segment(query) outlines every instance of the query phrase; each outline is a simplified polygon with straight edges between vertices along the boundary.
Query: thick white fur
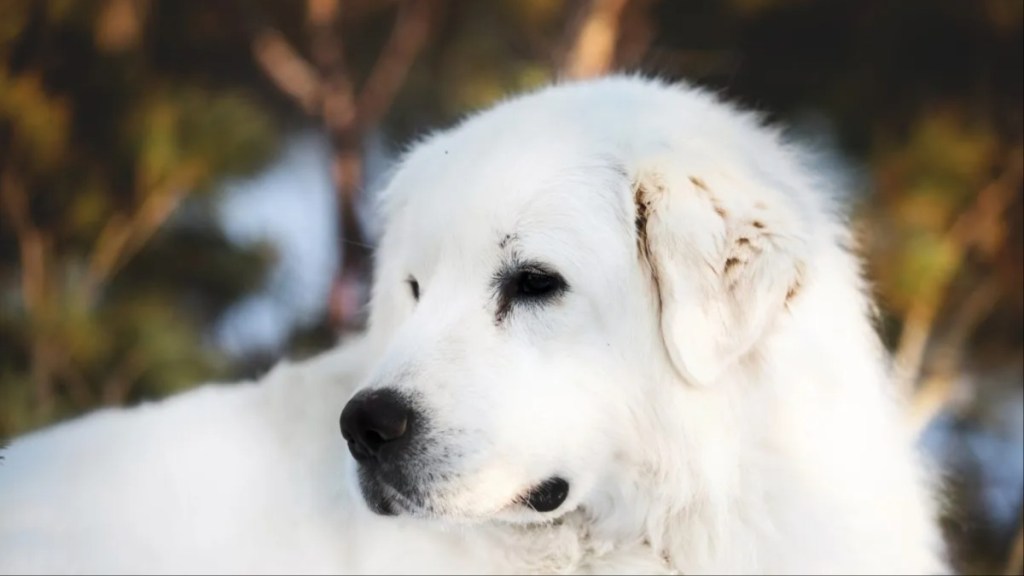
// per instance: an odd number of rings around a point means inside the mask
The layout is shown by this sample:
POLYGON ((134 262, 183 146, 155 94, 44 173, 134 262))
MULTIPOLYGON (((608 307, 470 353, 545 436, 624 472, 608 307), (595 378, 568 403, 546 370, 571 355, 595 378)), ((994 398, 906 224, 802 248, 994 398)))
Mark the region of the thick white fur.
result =
POLYGON ((0 572, 193 572, 936 573, 944 571, 933 496, 892 391, 884 352, 872 327, 870 302, 828 181, 759 120, 690 88, 622 77, 555 87, 510 100, 412 148, 382 197, 387 224, 379 247, 369 331, 356 341, 306 363, 279 366, 258 383, 205 387, 157 404, 98 413, 15 440, 0 465, 0 572), (433 426, 421 481, 430 501, 398 519, 373 516, 357 494, 351 459, 337 429, 337 416, 356 386, 393 387, 418 395, 433 426), (547 305, 514 307, 499 319, 491 281, 499 266, 513 256, 542 262, 564 276, 570 289, 547 305), (569 499, 555 511, 542 515, 515 503, 525 490, 556 474, 570 481, 569 499), (411 275, 420 283, 421 299, 414 302, 406 283, 411 275))

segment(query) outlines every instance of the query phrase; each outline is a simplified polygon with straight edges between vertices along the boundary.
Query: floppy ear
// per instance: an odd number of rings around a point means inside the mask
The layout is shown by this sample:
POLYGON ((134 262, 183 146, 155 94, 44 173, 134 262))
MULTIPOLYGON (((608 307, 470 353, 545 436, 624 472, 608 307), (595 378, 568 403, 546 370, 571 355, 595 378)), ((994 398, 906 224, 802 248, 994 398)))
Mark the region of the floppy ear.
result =
POLYGON ((684 379, 696 384, 711 384, 720 377, 725 369, 747 355, 800 289, 804 266, 801 255, 803 244, 797 237, 786 235, 783 230, 796 230, 793 214, 785 212, 786 199, 776 191, 723 174, 687 174, 679 170, 661 170, 656 163, 640 172, 634 182, 638 250, 642 261, 650 270, 660 304, 660 325, 664 344, 676 369, 684 379))

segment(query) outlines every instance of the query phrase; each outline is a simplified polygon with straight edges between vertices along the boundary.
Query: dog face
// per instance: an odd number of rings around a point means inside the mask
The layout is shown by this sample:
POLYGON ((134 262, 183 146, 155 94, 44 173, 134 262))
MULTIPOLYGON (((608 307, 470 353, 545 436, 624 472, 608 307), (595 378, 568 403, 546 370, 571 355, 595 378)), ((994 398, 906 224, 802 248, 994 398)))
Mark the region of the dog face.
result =
POLYGON ((643 458, 638 452, 657 450, 675 433, 661 427, 664 407, 676 404, 685 389, 712 383, 755 344, 800 278, 786 238, 767 233, 793 215, 764 209, 774 190, 752 185, 743 165, 704 161, 717 154, 694 146, 686 128, 708 122, 706 100, 671 89, 622 80, 557 88, 506 103, 414 148, 383 195, 387 226, 379 247, 369 336, 381 350, 376 370, 342 412, 342 430, 358 466, 362 495, 374 511, 464 521, 498 520, 524 522, 548 520, 582 505, 610 499, 643 458), (711 188, 720 184, 743 192, 718 196, 711 188))

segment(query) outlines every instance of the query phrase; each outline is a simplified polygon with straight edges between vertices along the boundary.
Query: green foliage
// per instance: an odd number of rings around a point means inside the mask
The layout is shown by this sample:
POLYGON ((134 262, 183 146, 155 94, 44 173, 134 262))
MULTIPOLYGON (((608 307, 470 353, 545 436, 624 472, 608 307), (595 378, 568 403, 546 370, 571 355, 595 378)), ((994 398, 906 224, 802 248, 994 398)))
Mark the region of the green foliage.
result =
POLYGON ((46 94, 41 77, 30 74, 24 74, 17 77, 0 76, 0 114, 8 123, 9 137, 18 142, 23 156, 33 162, 33 167, 44 170, 55 166, 65 154, 69 115, 68 104, 63 99, 46 94))
MULTIPOLYGON (((211 193, 224 178, 252 173, 274 155, 281 121, 247 84, 216 85, 198 72, 165 66, 157 46, 141 37, 113 49, 102 37, 105 2, 4 2, 0 8, 0 53, 7 64, 0 69, 0 187, 4 200, 0 272, 0 336, 0 438, 105 404, 119 404, 162 396, 228 372, 228 361, 206 342, 206 330, 221 311, 259 284, 272 255, 264 251, 243 251, 226 241, 210 218, 176 218, 180 205, 204 206, 199 193, 211 193)), ((150 25, 160 25, 159 5, 151 6, 150 25)))
POLYGON ((273 123, 266 111, 241 92, 225 90, 212 91, 193 86, 168 84, 144 95, 141 102, 129 112, 124 138, 130 148, 138 154, 136 169, 140 184, 148 188, 173 178, 185 166, 196 166, 201 176, 196 187, 201 189, 213 177, 220 178, 247 173, 260 166, 268 159, 272 151, 275 134, 273 123))
POLYGON ((946 278, 955 273, 960 260, 955 247, 945 238, 956 217, 968 208, 982 187, 989 183, 995 170, 999 144, 992 126, 969 125, 953 112, 924 113, 904 139, 878 146, 876 169, 885 191, 897 191, 881 197, 881 202, 869 212, 871 217, 890 228, 883 246, 874 246, 876 274, 892 308, 897 311, 904 310, 916 299, 940 297, 932 288, 945 284, 946 278))

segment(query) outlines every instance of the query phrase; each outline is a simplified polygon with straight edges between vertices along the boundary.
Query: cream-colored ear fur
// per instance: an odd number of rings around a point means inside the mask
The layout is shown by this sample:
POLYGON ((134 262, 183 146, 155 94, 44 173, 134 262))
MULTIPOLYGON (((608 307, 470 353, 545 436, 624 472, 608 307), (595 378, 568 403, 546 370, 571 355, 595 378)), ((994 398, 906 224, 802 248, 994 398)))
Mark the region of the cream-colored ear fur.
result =
POLYGON ((770 211, 768 207, 785 206, 790 203, 774 198, 786 193, 731 173, 692 173, 663 161, 644 166, 634 180, 638 248, 642 262, 650 268, 660 305, 660 323, 664 344, 677 370, 686 381, 707 386, 718 380, 727 368, 746 357, 793 299, 798 298, 805 272, 805 242, 800 238, 780 235, 777 231, 801 229, 786 220, 799 217, 795 211, 770 211))

